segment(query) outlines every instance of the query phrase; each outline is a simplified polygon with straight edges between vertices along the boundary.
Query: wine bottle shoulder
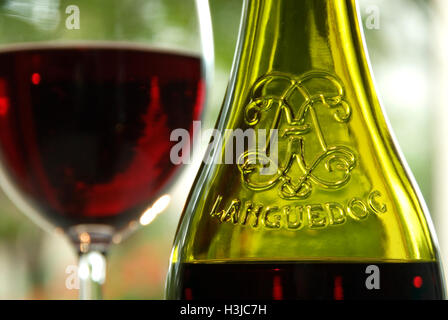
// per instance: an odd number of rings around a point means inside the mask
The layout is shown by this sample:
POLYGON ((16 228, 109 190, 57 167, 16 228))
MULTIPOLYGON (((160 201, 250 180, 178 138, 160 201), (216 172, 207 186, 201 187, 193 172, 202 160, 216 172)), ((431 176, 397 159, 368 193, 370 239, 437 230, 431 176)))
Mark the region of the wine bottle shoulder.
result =
POLYGON ((253 258, 269 260, 352 259, 386 261, 436 261, 436 249, 424 203, 393 138, 376 91, 361 33, 354 1, 252 1, 246 8, 246 22, 242 27, 229 90, 218 127, 222 140, 213 149, 212 163, 203 166, 184 212, 184 221, 178 237, 179 259, 185 262, 212 260, 249 260, 253 258))

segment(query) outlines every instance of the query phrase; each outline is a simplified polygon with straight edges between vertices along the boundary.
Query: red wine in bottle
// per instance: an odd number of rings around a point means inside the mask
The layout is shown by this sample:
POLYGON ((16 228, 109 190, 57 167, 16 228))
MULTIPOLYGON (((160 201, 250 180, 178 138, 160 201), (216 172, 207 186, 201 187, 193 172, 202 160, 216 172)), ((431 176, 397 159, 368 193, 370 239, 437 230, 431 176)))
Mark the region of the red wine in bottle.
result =
POLYGON ((193 121, 199 118, 203 104, 204 90, 200 59, 194 56, 148 49, 125 47, 77 45, 64 47, 39 47, 4 51, 0 53, 0 152, 4 171, 15 190, 38 210, 44 217, 55 225, 64 228, 77 224, 92 223, 106 224, 119 228, 142 213, 154 200, 173 175, 178 167, 170 161, 170 149, 175 142, 170 141, 170 131, 179 128, 191 130, 193 121))
POLYGON ((334 300, 377 299, 381 300, 398 299, 443 299, 444 295, 443 283, 438 263, 347 263, 271 262, 267 261, 262 263, 212 263, 182 264, 179 268, 177 288, 177 295, 170 298, 183 299, 253 299, 276 300, 305 299, 334 300), (373 275, 373 269, 377 274, 373 275), (376 280, 371 276, 377 276, 376 280))

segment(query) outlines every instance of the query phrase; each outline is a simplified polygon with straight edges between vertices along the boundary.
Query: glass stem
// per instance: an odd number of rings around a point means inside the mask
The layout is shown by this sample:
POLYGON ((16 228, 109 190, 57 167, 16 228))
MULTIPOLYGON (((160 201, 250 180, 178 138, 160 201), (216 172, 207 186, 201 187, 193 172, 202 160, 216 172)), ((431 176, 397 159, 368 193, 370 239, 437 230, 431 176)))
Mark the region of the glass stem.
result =
POLYGON ((102 299, 102 286, 106 277, 106 254, 112 241, 112 237, 115 231, 112 227, 107 225, 94 224, 71 226, 67 231, 67 235, 79 254, 78 271, 78 276, 80 288, 78 297, 82 300, 98 300, 102 299))
POLYGON ((104 253, 100 251, 92 250, 85 252, 81 252, 79 258, 78 274, 80 283, 79 298, 82 300, 98 300, 102 299, 102 286, 105 280, 106 274, 106 257, 104 253))

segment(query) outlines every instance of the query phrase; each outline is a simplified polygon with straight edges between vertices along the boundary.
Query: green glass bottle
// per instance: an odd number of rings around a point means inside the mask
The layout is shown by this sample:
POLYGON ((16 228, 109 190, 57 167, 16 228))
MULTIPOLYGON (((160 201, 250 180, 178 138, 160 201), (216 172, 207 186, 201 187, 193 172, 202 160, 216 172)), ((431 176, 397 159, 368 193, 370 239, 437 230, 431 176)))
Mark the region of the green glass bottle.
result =
POLYGON ((222 145, 216 145, 210 161, 202 166, 186 205, 175 239, 167 282, 167 297, 187 299, 216 298, 281 299, 440 299, 446 297, 434 231, 423 200, 394 142, 375 89, 363 40, 362 29, 355 0, 246 0, 231 78, 217 126, 223 137, 222 145), (226 157, 235 149, 236 129, 255 131, 257 149, 251 149, 249 143, 229 161, 226 157))

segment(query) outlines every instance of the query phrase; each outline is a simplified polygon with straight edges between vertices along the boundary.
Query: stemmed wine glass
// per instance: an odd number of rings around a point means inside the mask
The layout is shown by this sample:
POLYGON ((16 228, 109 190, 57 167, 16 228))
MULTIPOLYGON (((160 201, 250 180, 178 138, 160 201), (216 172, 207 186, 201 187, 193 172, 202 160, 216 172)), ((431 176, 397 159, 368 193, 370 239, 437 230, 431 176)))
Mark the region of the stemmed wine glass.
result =
POLYGON ((41 0, 25 1, 5 0, 0 5, 0 183, 5 192, 21 210, 46 229, 63 231, 79 252, 80 299, 101 299, 101 286, 105 278, 106 254, 114 237, 123 235, 147 210, 165 204, 168 196, 162 196, 180 167, 170 159, 170 150, 176 142, 170 140, 170 133, 179 127, 191 131, 194 120, 200 119, 204 104, 207 74, 212 62, 213 53, 208 0, 41 0))

